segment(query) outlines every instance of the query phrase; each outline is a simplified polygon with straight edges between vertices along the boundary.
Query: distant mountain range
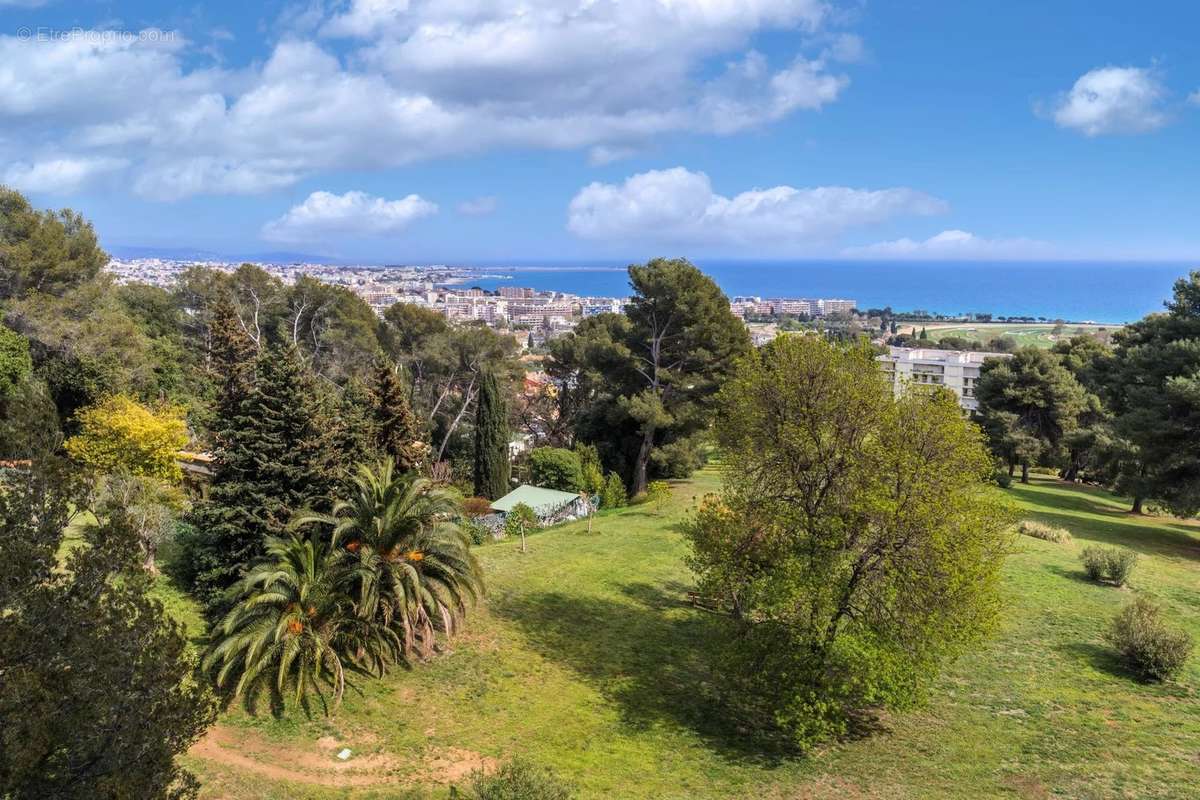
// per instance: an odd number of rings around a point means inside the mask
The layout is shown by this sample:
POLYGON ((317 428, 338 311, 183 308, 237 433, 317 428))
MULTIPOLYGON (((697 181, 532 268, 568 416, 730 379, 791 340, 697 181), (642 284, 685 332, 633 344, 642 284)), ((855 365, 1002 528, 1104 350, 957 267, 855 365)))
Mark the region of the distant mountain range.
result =
POLYGON ((352 263, 344 259, 311 254, 282 251, 255 253, 223 253, 195 248, 175 247, 113 246, 105 248, 113 257, 122 259, 155 258, 174 260, 188 260, 238 262, 244 261, 285 264, 290 263, 337 264, 352 263))

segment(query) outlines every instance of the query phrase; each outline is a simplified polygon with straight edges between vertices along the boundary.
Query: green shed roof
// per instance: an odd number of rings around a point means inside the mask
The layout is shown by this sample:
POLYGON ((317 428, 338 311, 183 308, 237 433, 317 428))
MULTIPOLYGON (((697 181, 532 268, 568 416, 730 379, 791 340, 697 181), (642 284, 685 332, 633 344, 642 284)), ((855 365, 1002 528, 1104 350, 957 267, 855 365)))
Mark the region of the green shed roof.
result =
POLYGON ((506 495, 493 502, 490 507, 495 511, 506 513, 518 504, 523 503, 532 508, 537 514, 549 514, 574 501, 578 498, 578 494, 528 485, 522 485, 506 495))

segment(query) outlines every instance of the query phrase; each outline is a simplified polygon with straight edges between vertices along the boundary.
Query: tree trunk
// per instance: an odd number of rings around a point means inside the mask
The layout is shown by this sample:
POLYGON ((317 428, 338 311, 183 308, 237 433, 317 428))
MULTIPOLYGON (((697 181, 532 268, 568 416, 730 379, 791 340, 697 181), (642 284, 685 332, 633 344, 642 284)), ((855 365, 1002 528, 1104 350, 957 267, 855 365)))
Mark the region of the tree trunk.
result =
POLYGON ((1029 465, 1026 463, 1021 463, 1021 475, 1020 482, 1024 484, 1029 484, 1029 465))
POLYGON ((1011 479, 1014 475, 1015 471, 1015 462, 1008 462, 1008 475, 1011 479))
POLYGON ((1129 513, 1139 515, 1143 514, 1143 499, 1140 495, 1133 498, 1133 503, 1129 513))
POLYGON ((636 496, 645 492, 648 484, 647 476, 648 462, 653 446, 655 428, 651 425, 644 434, 635 465, 633 480, 632 495, 636 496))

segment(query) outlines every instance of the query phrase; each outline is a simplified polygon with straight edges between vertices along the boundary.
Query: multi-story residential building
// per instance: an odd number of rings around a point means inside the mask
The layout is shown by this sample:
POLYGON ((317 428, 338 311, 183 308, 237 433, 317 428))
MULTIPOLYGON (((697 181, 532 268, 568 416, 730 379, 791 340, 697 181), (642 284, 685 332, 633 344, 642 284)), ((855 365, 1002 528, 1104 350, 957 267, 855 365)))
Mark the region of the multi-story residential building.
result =
POLYGON ((772 313, 776 315, 786 315, 797 316, 806 315, 811 316, 813 312, 812 302, 804 299, 793 299, 782 298, 771 300, 772 313))
POLYGON ((574 315, 575 307, 573 303, 559 301, 531 302, 526 300, 519 302, 513 302, 509 304, 510 315, 515 316, 537 315, 543 317, 557 316, 564 317, 570 317, 574 315))
POLYGON ((910 387, 933 386, 944 386, 949 389, 958 397, 960 406, 966 411, 973 412, 979 407, 974 393, 982 364, 987 358, 1009 358, 1010 354, 993 352, 955 351, 890 347, 888 354, 879 356, 878 360, 891 381, 897 396, 910 387))
POLYGON ((499 296, 505 298, 511 299, 532 298, 535 293, 533 288, 509 286, 503 286, 498 289, 499 296))
POLYGON ((816 314, 822 316, 830 316, 836 314, 848 314, 855 310, 857 306, 856 301, 848 299, 821 299, 816 301, 816 314))

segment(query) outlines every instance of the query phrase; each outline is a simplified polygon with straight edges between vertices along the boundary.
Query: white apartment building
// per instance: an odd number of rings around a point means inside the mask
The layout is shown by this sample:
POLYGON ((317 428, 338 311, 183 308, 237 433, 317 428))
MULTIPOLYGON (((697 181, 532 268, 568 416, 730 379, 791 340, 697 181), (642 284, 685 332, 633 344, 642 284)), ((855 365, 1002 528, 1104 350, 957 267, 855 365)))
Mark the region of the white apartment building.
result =
POLYGON ((948 388, 958 397, 960 406, 967 411, 974 411, 979 407, 975 395, 975 388, 983 361, 989 358, 1009 358, 1010 354, 1004 353, 889 347, 889 354, 877 356, 892 383, 897 397, 908 387, 940 385, 948 388))
POLYGON ((840 313, 848 314, 854 310, 857 306, 856 301, 849 299, 821 299, 816 301, 818 314, 822 316, 829 316, 840 313))

